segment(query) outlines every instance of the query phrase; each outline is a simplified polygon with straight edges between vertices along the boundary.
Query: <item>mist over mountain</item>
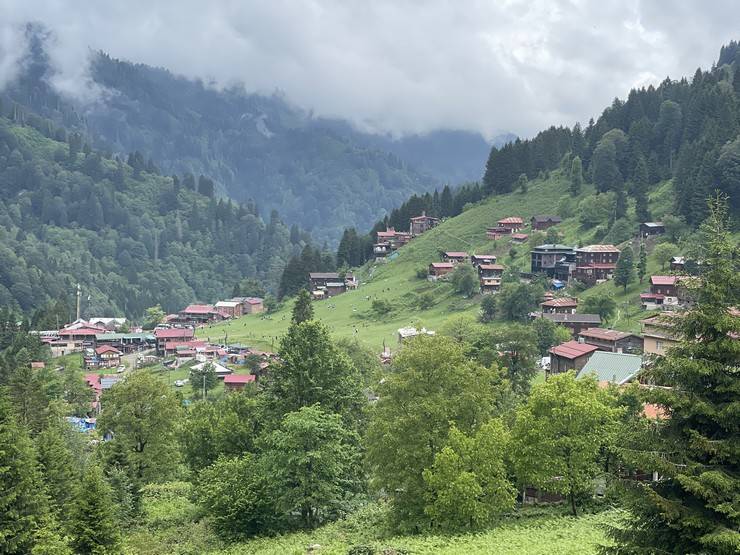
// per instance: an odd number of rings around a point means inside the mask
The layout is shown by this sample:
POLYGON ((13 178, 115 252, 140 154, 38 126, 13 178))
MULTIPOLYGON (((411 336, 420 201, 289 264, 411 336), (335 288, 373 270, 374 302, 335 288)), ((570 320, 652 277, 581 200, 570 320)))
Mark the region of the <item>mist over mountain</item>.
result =
POLYGON ((73 98, 59 94, 52 85, 55 70, 49 62, 50 35, 35 27, 29 27, 29 54, 21 65, 22 73, 3 91, 6 96, 56 123, 89 136, 96 148, 122 153, 138 151, 151 158, 164 173, 205 175, 215 180, 219 192, 239 202, 253 201, 264 215, 276 208, 288 224, 294 223, 311 232, 316 242, 335 242, 345 226, 367 228, 413 194, 427 192, 446 184, 479 179, 491 145, 477 133, 445 130, 397 138, 365 133, 346 121, 315 118, 310 112, 292 105, 279 91, 269 96, 248 93, 241 87, 217 90, 200 81, 189 80, 162 69, 115 59, 102 52, 91 53, 88 91, 95 91, 95 98, 73 98))

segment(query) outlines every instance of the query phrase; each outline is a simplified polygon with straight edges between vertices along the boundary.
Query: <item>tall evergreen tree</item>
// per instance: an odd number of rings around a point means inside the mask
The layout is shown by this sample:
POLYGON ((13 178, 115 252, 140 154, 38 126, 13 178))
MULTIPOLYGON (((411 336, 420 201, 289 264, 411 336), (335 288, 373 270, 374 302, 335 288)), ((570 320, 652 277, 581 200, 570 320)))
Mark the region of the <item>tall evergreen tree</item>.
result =
POLYGON ((36 457, 32 444, 25 430, 16 424, 16 418, 4 389, 0 388, 0 552, 11 555, 24 555, 30 552, 34 541, 34 537, 41 525, 46 514, 46 499, 42 487, 39 487, 40 479, 36 457))
POLYGON ((302 322, 313 320, 314 314, 311 296, 309 292, 305 289, 301 289, 295 299, 291 320, 293 324, 299 324, 302 322))
POLYGON ((614 277, 614 281, 617 286, 622 286, 626 292, 627 287, 634 279, 634 254, 632 249, 629 245, 621 251, 616 267, 614 277))
POLYGON ((624 481, 630 515, 626 527, 612 531, 617 544, 608 551, 618 554, 667 553, 737 553, 740 548, 740 513, 737 508, 740 489, 740 441, 737 416, 740 411, 740 382, 737 369, 740 364, 740 319, 735 309, 740 303, 740 259, 728 229, 726 199, 720 198, 711 202, 709 218, 703 226, 705 253, 704 274, 692 290, 696 305, 675 323, 684 341, 654 362, 647 377, 665 387, 646 390, 646 400, 663 408, 666 416, 657 423, 654 435, 642 452, 625 452, 639 468, 654 469, 659 473, 659 480, 646 484, 624 481))
POLYGON ((632 180, 633 184, 633 194, 636 204, 636 215, 639 222, 646 222, 650 220, 650 215, 647 196, 648 182, 649 181, 647 162, 641 153, 638 157, 635 167, 632 180))
POLYGON ((70 528, 73 534, 72 544, 77 555, 116 555, 120 553, 120 533, 116 519, 116 509, 112 499, 111 489, 105 480, 101 469, 95 465, 91 465, 86 470, 72 511, 70 528))
POLYGON ((50 501, 50 507, 60 521, 64 519, 64 515, 71 509, 76 492, 76 488, 80 477, 76 467, 76 462, 67 442, 65 431, 66 422, 59 420, 53 420, 36 438, 36 443, 39 463, 43 482, 50 501))
POLYGON ((640 283, 642 283, 647 271, 647 255, 644 242, 640 242, 639 258, 637 268, 637 272, 640 283))
POLYGON ((573 159, 570 170, 570 191, 572 196, 576 196, 580 194, 583 186, 583 170, 581 158, 576 155, 573 159))

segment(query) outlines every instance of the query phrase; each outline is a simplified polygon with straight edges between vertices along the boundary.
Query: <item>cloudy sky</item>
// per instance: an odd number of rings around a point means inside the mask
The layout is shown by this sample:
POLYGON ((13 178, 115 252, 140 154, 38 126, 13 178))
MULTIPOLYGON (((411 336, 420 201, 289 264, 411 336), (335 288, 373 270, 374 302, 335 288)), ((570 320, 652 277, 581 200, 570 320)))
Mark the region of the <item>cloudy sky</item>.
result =
POLYGON ((113 56, 165 67, 184 76, 205 78, 218 87, 241 82, 251 92, 283 91, 292 102, 320 114, 348 118, 364 128, 396 133, 422 132, 437 128, 477 130, 488 136, 507 130, 525 137, 548 125, 581 123, 596 115, 617 96, 624 97, 631 87, 659 82, 666 77, 691 76, 697 67, 710 67, 723 43, 740 38, 740 3, 734 1, 544 0, 416 0, 170 0, 128 0, 120 2, 93 0, 0 0, 0 86, 14 75, 24 47, 19 25, 31 20, 44 23, 56 36, 53 60, 58 72, 54 83, 60 90, 89 99, 97 92, 85 85, 86 61, 91 49, 102 49, 113 56))

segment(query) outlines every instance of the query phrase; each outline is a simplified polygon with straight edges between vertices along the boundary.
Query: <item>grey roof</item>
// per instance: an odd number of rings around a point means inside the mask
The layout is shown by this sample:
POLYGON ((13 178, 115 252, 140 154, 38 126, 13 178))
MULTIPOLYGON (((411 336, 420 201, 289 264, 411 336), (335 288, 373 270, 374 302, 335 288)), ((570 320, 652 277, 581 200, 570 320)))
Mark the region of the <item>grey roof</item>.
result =
POLYGON ((597 351, 591 357, 578 374, 578 379, 589 374, 594 374, 599 382, 608 382, 620 385, 629 381, 638 373, 642 365, 642 357, 637 355, 597 351))
POLYGON ((533 250, 548 250, 546 251, 554 250, 561 251, 559 250, 571 251, 575 252, 575 247, 567 245, 559 244, 542 244, 542 245, 535 246, 533 250))
POLYGON ((601 324, 601 319, 598 314, 580 314, 558 313, 543 313, 541 316, 550 320, 556 323, 565 323, 569 322, 578 323, 590 323, 601 324))

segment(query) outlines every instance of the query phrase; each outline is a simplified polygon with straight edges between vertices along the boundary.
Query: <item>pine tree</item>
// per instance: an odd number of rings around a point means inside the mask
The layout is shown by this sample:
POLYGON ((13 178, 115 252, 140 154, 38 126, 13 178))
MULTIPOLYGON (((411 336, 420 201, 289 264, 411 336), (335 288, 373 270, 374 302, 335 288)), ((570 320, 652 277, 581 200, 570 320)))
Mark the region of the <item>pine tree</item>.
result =
POLYGON ((16 424, 16 416, 4 391, 0 388, 0 552, 11 555, 29 553, 33 544, 35 535, 47 513, 46 500, 43 492, 43 488, 39 487, 40 479, 35 453, 31 442, 25 430, 16 424))
POLYGON ((647 257, 645 245, 642 241, 640 245, 639 258, 637 268, 638 277, 641 284, 642 283, 647 271, 647 257))
POLYGON ((630 516, 624 529, 611 530, 618 544, 608 551, 619 554, 652 553, 737 553, 740 546, 740 514, 737 509, 740 489, 740 464, 737 414, 740 410, 740 381, 737 370, 740 360, 740 318, 734 308, 740 304, 740 260, 728 229, 726 197, 719 197, 710 203, 710 215, 703 227, 705 239, 704 273, 692 289, 696 305, 676 323, 684 341, 654 362, 647 377, 664 387, 646 390, 647 401, 661 406, 667 416, 659 422, 644 452, 627 452, 634 455, 630 462, 638 467, 658 471, 659 480, 647 484, 626 480, 624 484, 630 516))
POLYGON ((313 319, 314 315, 311 297, 310 293, 303 288, 298 294, 295 301, 292 314, 292 323, 296 324, 313 319))
POLYGON ((580 194, 583 186, 583 170, 581 158, 578 156, 574 156, 570 170, 570 191, 572 196, 576 196, 580 194))
POLYGON ((633 176, 633 193, 636 203, 636 215, 639 222, 645 222, 650 221, 650 214, 648 206, 647 192, 649 177, 647 163, 643 155, 640 154, 636 164, 633 176))
POLYGON ((623 249, 617 262, 614 277, 614 281, 617 286, 623 286, 626 293, 627 286, 634 280, 634 255, 632 247, 628 246, 623 249))
POLYGON ((80 487, 71 517, 70 529, 73 534, 73 547, 78 555, 87 555, 116 554, 120 552, 120 535, 116 519, 116 509, 113 503, 111 489, 104 479, 102 472, 98 466, 92 465, 86 471, 80 487))
POLYGON ((75 495, 76 485, 79 479, 73 455, 67 443, 63 421, 52 421, 36 438, 36 444, 42 480, 46 487, 46 491, 49 497, 51 509, 59 519, 70 509, 75 495))

